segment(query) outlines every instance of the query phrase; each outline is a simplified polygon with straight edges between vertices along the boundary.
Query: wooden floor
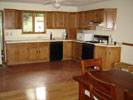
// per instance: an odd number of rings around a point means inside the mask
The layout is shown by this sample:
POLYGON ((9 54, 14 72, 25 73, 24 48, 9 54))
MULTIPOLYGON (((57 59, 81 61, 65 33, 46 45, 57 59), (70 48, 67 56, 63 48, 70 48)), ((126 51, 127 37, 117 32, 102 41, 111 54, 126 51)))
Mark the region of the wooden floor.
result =
POLYGON ((73 80, 73 76, 77 75, 81 75, 81 68, 80 63, 70 60, 66 61, 58 61, 47 63, 49 62, 44 63, 28 64, 23 65, 19 65, 5 66, 3 69, 1 66, 0 71, 0 100, 78 100, 78 84, 74 81, 73 80))

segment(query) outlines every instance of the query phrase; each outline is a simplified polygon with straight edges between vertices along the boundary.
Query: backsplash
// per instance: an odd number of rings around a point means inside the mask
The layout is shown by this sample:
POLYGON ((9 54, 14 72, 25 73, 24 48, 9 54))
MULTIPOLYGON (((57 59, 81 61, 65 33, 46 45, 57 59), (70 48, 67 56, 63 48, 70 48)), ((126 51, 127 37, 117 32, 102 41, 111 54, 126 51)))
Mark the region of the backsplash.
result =
POLYGON ((50 34, 52 31, 52 37, 55 38, 62 38, 62 35, 67 31, 64 29, 48 29, 47 28, 46 33, 42 34, 22 34, 22 30, 20 29, 16 29, 14 30, 5 30, 5 40, 25 40, 29 39, 27 40, 34 39, 50 39, 50 34))

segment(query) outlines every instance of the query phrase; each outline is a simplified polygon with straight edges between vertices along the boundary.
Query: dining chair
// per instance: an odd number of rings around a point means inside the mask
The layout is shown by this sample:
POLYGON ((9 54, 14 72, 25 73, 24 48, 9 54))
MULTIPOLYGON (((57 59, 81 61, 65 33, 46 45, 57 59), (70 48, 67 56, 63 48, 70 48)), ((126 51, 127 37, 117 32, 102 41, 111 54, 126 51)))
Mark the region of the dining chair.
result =
MULTIPOLYGON (((87 60, 81 60, 81 67, 82 67, 82 75, 84 75, 86 71, 86 68, 93 66, 98 67, 98 70, 97 71, 102 71, 102 59, 101 58, 97 58, 97 59, 87 59, 87 60)), ((90 70, 91 71, 91 70, 90 70)), ((95 71, 96 71, 96 70, 95 71)))
POLYGON ((116 100, 116 86, 113 84, 108 83, 101 80, 92 75, 90 72, 88 72, 89 76, 90 83, 89 86, 90 96, 90 100, 116 100))
POLYGON ((133 94, 129 93, 128 90, 124 90, 124 100, 133 100, 133 94))

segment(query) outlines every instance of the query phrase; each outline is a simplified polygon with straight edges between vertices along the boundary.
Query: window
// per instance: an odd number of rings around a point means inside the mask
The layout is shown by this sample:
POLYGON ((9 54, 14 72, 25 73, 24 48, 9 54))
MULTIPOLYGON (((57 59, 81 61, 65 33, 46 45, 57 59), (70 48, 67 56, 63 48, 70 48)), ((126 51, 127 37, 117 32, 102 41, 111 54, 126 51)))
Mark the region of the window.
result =
POLYGON ((23 33, 44 33, 45 29, 44 28, 45 24, 44 23, 44 13, 40 13, 36 12, 32 13, 34 12, 24 12, 23 15, 23 33))

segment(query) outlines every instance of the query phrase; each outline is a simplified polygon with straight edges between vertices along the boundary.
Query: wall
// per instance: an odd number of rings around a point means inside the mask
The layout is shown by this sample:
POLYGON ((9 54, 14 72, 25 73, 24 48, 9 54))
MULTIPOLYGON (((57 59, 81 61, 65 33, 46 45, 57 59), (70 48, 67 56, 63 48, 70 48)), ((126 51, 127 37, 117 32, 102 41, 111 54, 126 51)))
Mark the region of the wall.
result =
MULTIPOLYGON (((133 43, 133 14, 132 12, 133 8, 132 4, 133 6, 133 0, 109 0, 111 1, 107 1, 102 3, 93 4, 81 7, 78 8, 79 11, 89 10, 93 9, 104 8, 117 8, 117 18, 116 29, 113 33, 113 31, 109 32, 111 31, 103 31, 103 33, 102 33, 102 29, 100 30, 94 31, 97 33, 99 32, 100 34, 109 34, 111 33, 113 37, 114 42, 115 41, 122 42, 133 43)), ((122 46, 121 60, 122 62, 126 62, 132 64, 133 64, 133 53, 130 51, 133 51, 133 47, 122 46)))

